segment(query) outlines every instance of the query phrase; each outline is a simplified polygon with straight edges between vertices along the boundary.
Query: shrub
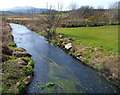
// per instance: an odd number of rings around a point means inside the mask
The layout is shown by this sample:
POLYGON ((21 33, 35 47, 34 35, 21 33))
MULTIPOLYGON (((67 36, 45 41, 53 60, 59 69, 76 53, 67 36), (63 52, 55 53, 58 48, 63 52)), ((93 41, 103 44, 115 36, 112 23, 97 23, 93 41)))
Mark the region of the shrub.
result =
POLYGON ((87 22, 91 21, 90 22, 95 20, 95 16, 89 16, 86 20, 87 22))

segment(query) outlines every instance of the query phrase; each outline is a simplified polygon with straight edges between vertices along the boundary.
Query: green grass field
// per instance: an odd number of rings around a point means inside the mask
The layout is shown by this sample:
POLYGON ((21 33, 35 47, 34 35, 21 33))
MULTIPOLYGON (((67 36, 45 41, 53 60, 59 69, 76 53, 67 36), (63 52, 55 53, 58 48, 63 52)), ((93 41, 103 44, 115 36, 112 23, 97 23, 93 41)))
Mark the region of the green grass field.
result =
POLYGON ((120 25, 115 25, 113 26, 109 26, 93 27, 87 27, 71 28, 62 28, 58 29, 57 33, 62 34, 63 34, 67 37, 71 38, 75 38, 76 40, 72 42, 74 43, 72 44, 75 44, 87 46, 95 48, 96 47, 102 47, 104 49, 104 53, 106 51, 110 52, 108 51, 115 52, 113 51, 117 52, 118 50, 118 28, 120 25), (77 40, 79 40, 83 43, 79 43, 77 40))

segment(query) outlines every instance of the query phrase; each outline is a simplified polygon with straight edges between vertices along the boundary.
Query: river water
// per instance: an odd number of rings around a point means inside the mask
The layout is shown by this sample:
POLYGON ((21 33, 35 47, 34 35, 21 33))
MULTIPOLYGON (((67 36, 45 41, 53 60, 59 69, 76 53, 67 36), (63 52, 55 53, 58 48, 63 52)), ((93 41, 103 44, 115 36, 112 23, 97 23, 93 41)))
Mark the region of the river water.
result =
POLYGON ((13 24, 11 23, 12 30, 12 34, 14 37, 14 41, 17 45, 17 47, 20 47, 26 49, 28 53, 29 53, 32 55, 32 59, 33 59, 35 63, 34 70, 34 76, 31 82, 28 86, 26 90, 26 93, 118 93, 120 89, 119 89, 114 85, 101 76, 98 75, 97 72, 90 68, 86 66, 66 53, 61 49, 52 45, 53 44, 48 43, 48 42, 44 37, 40 36, 36 33, 26 28, 25 26, 17 24, 13 24), (46 83, 49 83, 47 82, 52 82, 56 84, 54 86, 50 88, 46 87, 46 83), (42 89, 38 87, 38 83, 42 83, 44 86, 44 88, 42 89))

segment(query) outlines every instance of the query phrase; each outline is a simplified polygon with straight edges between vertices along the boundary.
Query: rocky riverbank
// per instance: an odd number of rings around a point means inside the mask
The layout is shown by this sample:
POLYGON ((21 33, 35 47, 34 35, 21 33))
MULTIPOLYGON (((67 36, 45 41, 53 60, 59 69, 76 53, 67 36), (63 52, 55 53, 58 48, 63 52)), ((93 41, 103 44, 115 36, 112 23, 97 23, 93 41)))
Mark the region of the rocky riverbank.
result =
MULTIPOLYGON (((110 81, 118 86, 120 86, 120 75, 119 71, 120 67, 117 65, 119 65, 119 61, 120 57, 118 56, 109 56, 105 55, 101 52, 101 48, 99 47, 93 48, 86 46, 82 46, 82 45, 80 46, 76 44, 75 44, 72 42, 77 39, 72 38, 68 38, 63 35, 56 34, 54 37, 54 39, 49 42, 51 42, 55 45, 60 47, 61 48, 70 55, 76 58, 80 61, 81 61, 86 65, 90 67, 95 69, 99 74, 103 76, 110 81)), ((25 25, 26 26, 30 29, 38 33, 38 34, 42 34, 40 29, 39 26, 35 25, 34 22, 28 21, 28 22, 23 20, 21 21, 13 20, 9 22, 13 22, 25 25)), ((79 41, 78 39, 78 43, 81 43, 80 39, 79 41)))
POLYGON ((33 68, 34 66, 34 61, 30 58, 31 56, 30 54, 26 52, 27 51, 22 48, 17 48, 15 43, 13 41, 13 36, 11 34, 11 30, 12 30, 9 24, 3 20, 2 23, 2 32, 1 30, 2 38, 2 42, 0 44, 2 44, 2 93, 23 93, 26 87, 29 83, 30 82, 34 72, 33 68))

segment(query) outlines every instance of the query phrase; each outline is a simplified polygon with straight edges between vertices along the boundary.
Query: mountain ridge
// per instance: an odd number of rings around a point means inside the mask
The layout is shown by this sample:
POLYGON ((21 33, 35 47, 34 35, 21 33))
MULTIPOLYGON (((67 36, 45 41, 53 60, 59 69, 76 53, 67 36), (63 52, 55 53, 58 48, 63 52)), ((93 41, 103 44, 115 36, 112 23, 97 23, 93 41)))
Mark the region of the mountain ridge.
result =
POLYGON ((37 13, 42 13, 48 10, 49 9, 43 8, 38 8, 29 6, 25 6, 21 7, 22 6, 15 6, 17 7, 5 9, 1 10, 0 11, 5 11, 3 12, 7 11, 17 13, 22 13, 26 14, 37 13))

